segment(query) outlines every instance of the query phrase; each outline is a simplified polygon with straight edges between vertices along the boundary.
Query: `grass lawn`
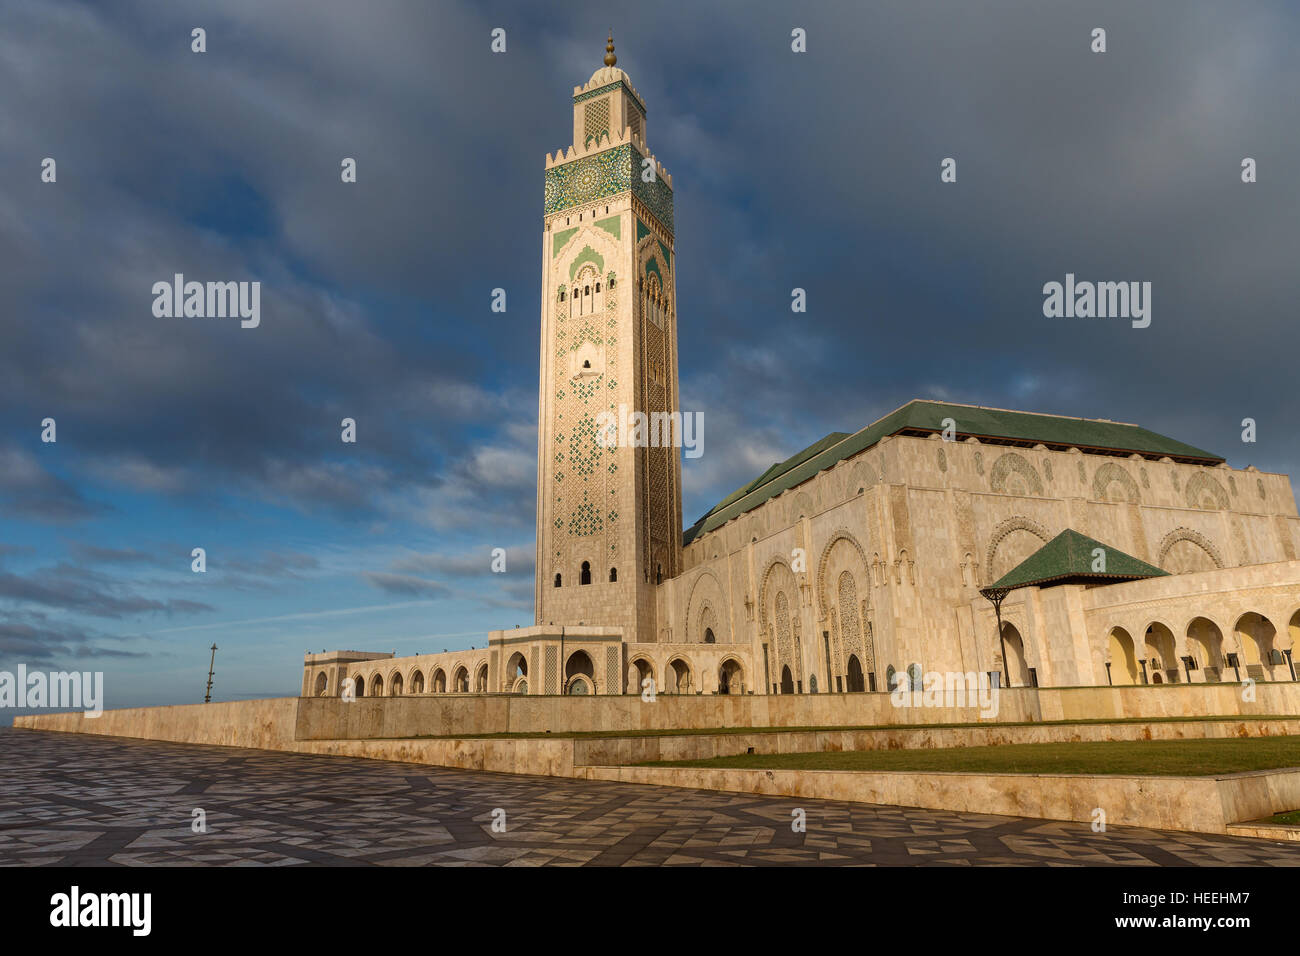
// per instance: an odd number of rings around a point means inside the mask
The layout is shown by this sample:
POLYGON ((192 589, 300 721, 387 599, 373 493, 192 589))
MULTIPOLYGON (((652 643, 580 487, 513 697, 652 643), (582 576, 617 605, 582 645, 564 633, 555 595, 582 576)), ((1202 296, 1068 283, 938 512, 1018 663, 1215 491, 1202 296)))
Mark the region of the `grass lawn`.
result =
POLYGON ((1197 776, 1293 767, 1300 768, 1300 736, 1160 741, 1132 741, 1025 744, 961 748, 739 755, 702 760, 647 763, 643 766, 751 769, 1016 773, 1069 773, 1073 774, 1197 776))
POLYGON ((1292 824, 1290 825, 1300 824, 1300 809, 1277 814, 1267 820, 1268 822, 1282 824, 1292 824))

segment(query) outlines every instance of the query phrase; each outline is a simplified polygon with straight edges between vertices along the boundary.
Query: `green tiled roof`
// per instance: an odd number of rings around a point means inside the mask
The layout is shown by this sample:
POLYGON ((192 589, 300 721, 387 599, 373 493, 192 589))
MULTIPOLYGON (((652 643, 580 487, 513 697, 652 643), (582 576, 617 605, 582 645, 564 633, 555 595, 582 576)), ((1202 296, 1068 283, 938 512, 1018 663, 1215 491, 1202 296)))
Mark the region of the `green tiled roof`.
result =
POLYGON ((1066 529, 998 580, 988 589, 1013 589, 1050 583, 1113 583, 1117 580, 1130 580, 1168 575, 1165 571, 1071 529, 1066 529), (1104 571, 1093 571, 1097 548, 1104 552, 1104 571))
POLYGON ((914 400, 853 435, 835 432, 767 471, 720 502, 684 533, 684 545, 843 460, 865 451, 887 436, 903 434, 922 435, 942 433, 945 418, 954 420, 958 439, 973 437, 993 443, 1029 446, 1040 443, 1059 449, 1077 447, 1085 452, 1115 455, 1139 454, 1151 458, 1168 457, 1181 462, 1214 465, 1225 460, 1221 457, 1132 424, 1030 413, 921 400, 914 400))

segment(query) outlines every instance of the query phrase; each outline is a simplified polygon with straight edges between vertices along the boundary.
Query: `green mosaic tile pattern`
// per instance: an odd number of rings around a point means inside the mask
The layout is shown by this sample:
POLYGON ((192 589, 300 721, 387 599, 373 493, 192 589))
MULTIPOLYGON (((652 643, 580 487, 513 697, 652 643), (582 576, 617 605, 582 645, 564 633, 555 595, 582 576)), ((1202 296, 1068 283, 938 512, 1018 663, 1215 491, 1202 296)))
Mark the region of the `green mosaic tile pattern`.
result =
POLYGON ((599 228, 603 229, 612 235, 615 239, 621 239, 621 216, 613 216, 608 218, 597 221, 594 225, 599 228))
POLYGON ((673 215, 672 190, 660 176, 656 175, 653 181, 648 183, 642 181, 641 174, 643 159, 639 152, 631 149, 634 162, 632 184, 632 192, 649 210, 670 234, 675 234, 673 215))
MULTIPOLYGON (((628 191, 632 185, 632 149, 629 143, 546 170, 544 191, 546 215, 596 199, 628 191)), ((641 165, 638 158, 637 169, 641 165)))
POLYGON ((621 88, 628 94, 628 98, 638 110, 644 119, 646 110, 644 105, 634 91, 620 80, 616 82, 573 96, 574 104, 581 103, 592 98, 603 95, 617 88, 621 88))

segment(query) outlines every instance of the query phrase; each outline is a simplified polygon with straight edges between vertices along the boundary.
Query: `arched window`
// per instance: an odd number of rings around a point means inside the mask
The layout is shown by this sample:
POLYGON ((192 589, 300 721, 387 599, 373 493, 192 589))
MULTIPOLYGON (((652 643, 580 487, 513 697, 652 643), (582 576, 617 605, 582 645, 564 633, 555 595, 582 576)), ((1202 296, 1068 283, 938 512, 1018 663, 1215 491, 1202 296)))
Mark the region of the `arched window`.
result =
POLYGON ((554 588, 561 588, 561 574, 557 572, 554 579, 554 588))
POLYGON ((662 583, 662 566, 657 564, 656 569, 656 584, 662 583))
POLYGON ((601 290, 601 286, 599 281, 598 280, 595 284, 595 292, 599 293, 601 290))
POLYGON ((559 298, 562 302, 566 300, 566 295, 565 290, 561 289, 559 294, 559 298))
POLYGON ((591 571, 589 562, 584 561, 581 566, 580 581, 580 585, 587 585, 591 584, 591 571))
POLYGON ((713 630, 710 628, 706 628, 704 639, 704 643, 709 644, 715 643, 715 636, 713 630))
POLYGON ((613 583, 617 581, 617 572, 616 568, 611 567, 609 573, 609 582, 613 583))
POLYGON ((584 296, 590 296, 592 291, 590 285, 584 286, 584 296))

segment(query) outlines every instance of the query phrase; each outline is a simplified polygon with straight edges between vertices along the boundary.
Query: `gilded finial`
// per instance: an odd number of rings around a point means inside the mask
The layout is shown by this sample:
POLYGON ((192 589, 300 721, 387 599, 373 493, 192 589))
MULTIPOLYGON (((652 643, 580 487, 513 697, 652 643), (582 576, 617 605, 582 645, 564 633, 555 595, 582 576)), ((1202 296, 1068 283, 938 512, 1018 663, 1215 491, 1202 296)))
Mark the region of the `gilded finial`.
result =
POLYGON ((611 67, 616 66, 617 58, 613 50, 615 49, 611 30, 608 38, 604 60, 606 66, 611 67))

